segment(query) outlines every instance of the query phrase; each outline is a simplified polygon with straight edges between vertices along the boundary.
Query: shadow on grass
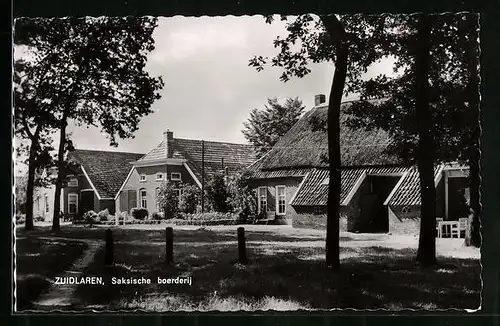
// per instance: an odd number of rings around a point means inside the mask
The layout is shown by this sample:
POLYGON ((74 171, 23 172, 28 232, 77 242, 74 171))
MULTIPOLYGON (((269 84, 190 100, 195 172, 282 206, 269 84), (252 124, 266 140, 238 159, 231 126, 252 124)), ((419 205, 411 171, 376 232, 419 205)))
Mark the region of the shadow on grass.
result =
POLYGON ((42 240, 29 236, 16 241, 16 288, 17 310, 33 309, 32 302, 37 299, 42 292, 48 289, 55 276, 68 269, 75 260, 79 258, 87 247, 86 243, 75 241, 63 241, 59 240, 55 241, 42 240))
POLYGON ((140 298, 148 297, 151 304, 163 302, 165 310, 177 309, 178 304, 169 306, 168 302, 181 301, 196 307, 215 294, 221 299, 242 298, 252 303, 270 297, 317 309, 347 308, 370 309, 383 308, 397 310, 405 308, 419 309, 478 308, 480 300, 480 265, 477 259, 456 259, 441 257, 439 266, 431 269, 421 269, 415 261, 415 249, 400 250, 378 247, 341 248, 342 266, 338 273, 334 273, 324 266, 324 247, 304 247, 280 246, 279 242, 270 244, 248 244, 249 265, 237 264, 237 246, 227 244, 218 244, 215 240, 212 246, 198 246, 187 244, 175 246, 174 253, 175 264, 168 266, 163 263, 165 249, 161 246, 117 243, 115 247, 115 266, 103 267, 104 251, 98 252, 93 263, 85 270, 86 275, 103 276, 106 284, 102 287, 79 285, 76 294, 87 305, 101 305, 111 309, 127 307, 133 308, 140 298), (157 284, 157 277, 172 277, 192 276, 193 286, 157 284), (150 278, 151 285, 111 285, 111 277, 120 278, 150 278), (166 296, 177 300, 165 300, 166 296))
MULTIPOLYGON (((30 233, 31 235, 41 237, 59 237, 77 239, 100 240, 104 241, 105 230, 109 228, 113 231, 113 237, 116 242, 131 241, 147 243, 165 241, 165 227, 160 229, 126 229, 119 227, 112 226, 106 227, 100 226, 91 228, 83 226, 67 225, 59 231, 55 233, 51 231, 50 227, 40 227, 30 233)), ((247 230, 246 235, 246 241, 279 242, 288 242, 295 243, 301 241, 324 241, 327 233, 310 233, 304 234, 296 229, 292 232, 272 228, 267 231, 263 231, 247 230)), ((237 241, 237 230, 215 230, 215 231, 203 229, 176 229, 174 226, 174 242, 211 243, 230 241, 237 241)), ((341 242, 377 241, 381 240, 381 235, 370 235, 367 234, 356 237, 341 234, 340 239, 341 242)), ((22 231, 18 231, 18 236, 22 236, 22 231)))

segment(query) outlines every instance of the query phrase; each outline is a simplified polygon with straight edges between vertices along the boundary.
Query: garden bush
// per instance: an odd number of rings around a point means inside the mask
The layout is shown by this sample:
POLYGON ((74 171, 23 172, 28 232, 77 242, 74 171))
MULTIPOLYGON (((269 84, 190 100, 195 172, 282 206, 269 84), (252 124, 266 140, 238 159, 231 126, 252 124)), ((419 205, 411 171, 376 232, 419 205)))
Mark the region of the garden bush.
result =
POLYGON ((97 223, 98 221, 98 214, 95 212, 91 210, 83 214, 83 220, 85 223, 86 224, 92 225, 97 223))
POLYGON ((108 209, 103 209, 105 210, 101 210, 97 215, 98 215, 98 221, 100 221, 101 222, 110 220, 110 214, 108 209))
POLYGON ((45 218, 44 217, 40 215, 36 215, 35 217, 34 215, 34 221, 37 222, 41 222, 45 221, 45 218))
POLYGON ((163 214, 158 212, 154 212, 153 214, 152 212, 151 219, 154 220, 162 220, 163 218, 163 214))
POLYGON ((132 209, 131 212, 132 217, 139 220, 143 220, 147 218, 149 214, 148 210, 145 208, 138 207, 132 209))

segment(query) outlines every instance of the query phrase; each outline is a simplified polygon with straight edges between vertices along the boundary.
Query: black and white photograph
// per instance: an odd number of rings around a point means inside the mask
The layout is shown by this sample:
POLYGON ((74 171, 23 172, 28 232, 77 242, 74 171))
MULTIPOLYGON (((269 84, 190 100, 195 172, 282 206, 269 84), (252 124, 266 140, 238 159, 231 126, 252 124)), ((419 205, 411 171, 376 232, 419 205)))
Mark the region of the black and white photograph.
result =
POLYGON ((161 16, 16 18, 13 27, 13 208, 13 311, 17 313, 58 312, 220 312, 325 311, 351 309, 362 311, 477 311, 481 309, 481 240, 480 15, 467 12, 437 14, 324 14, 229 16, 161 16))

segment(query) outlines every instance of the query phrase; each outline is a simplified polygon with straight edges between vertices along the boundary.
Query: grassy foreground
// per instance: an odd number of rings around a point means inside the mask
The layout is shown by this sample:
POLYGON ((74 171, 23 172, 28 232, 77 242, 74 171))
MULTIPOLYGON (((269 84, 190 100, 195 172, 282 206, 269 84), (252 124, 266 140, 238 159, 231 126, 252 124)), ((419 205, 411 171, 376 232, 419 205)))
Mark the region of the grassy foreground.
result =
POLYGON ((37 239, 39 238, 31 236, 25 237, 18 237, 16 243, 16 288, 17 310, 24 310, 32 308, 32 303, 41 293, 49 288, 55 277, 71 266, 72 263, 79 258, 87 247, 85 243, 78 241, 37 239))
MULTIPOLYGON (((417 239, 383 235, 366 235, 342 234, 341 239, 341 271, 335 274, 324 267, 324 231, 261 226, 263 227, 246 227, 248 265, 237 264, 236 227, 190 228, 174 228, 174 265, 164 264, 165 250, 164 230, 156 228, 113 228, 115 265, 104 266, 104 249, 99 250, 84 272, 84 276, 100 276, 104 278, 104 285, 78 285, 75 293, 81 305, 72 309, 134 310, 138 309, 152 311, 207 311, 329 309, 339 308, 376 309, 381 308, 395 310, 408 309, 477 309, 480 303, 480 264, 477 250, 461 247, 460 239, 440 239, 437 243, 439 266, 431 269, 421 269, 415 261, 417 239), (112 284, 112 278, 148 278, 152 284, 112 284), (192 277, 192 284, 157 284, 157 278, 192 277)), ((103 239, 104 228, 67 227, 60 235, 77 239, 103 239)))

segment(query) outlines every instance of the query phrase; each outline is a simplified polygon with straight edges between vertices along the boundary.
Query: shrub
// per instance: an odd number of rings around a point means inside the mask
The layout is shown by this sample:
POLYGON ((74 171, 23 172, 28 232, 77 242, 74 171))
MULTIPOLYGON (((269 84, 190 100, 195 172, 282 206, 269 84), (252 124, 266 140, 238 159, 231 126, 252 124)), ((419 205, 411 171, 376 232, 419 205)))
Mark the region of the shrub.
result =
POLYGON ((230 207, 228 201, 228 195, 224 173, 217 172, 210 179, 207 184, 206 190, 206 194, 208 201, 209 206, 213 208, 216 212, 227 212, 230 207))
POLYGON ((201 196, 199 195, 201 194, 200 190, 197 186, 185 184, 181 188, 181 193, 179 201, 179 208, 181 212, 188 213, 195 213, 197 209, 197 205, 199 204, 201 196))
POLYGON ((98 216, 98 220, 101 221, 108 221, 110 218, 110 214, 108 210, 109 209, 104 209, 106 210, 102 210, 97 214, 98 216))
POLYGON ((163 218, 163 214, 158 212, 154 212, 153 214, 152 212, 151 219, 154 220, 162 220, 163 218))
POLYGON ((228 183, 228 190, 229 194, 228 201, 233 209, 233 212, 237 214, 240 223, 245 223, 249 221, 257 215, 257 199, 255 193, 250 186, 251 174, 246 169, 231 177, 228 183))
POLYGON ((97 223, 98 221, 98 214, 91 210, 83 214, 83 219, 86 225, 87 224, 92 225, 97 223))
POLYGON ((140 207, 136 207, 131 210, 131 214, 133 218, 140 220, 142 220, 146 219, 149 215, 148 209, 140 207))
POLYGON ((179 198, 177 190, 178 189, 176 184, 168 181, 161 184, 158 190, 157 198, 158 206, 164 210, 166 219, 175 218, 179 211, 179 198))
POLYGON ((34 215, 34 221, 37 222, 41 222, 45 221, 45 218, 44 217, 40 215, 36 215, 35 217, 34 215))

